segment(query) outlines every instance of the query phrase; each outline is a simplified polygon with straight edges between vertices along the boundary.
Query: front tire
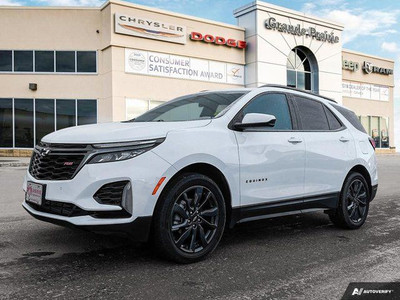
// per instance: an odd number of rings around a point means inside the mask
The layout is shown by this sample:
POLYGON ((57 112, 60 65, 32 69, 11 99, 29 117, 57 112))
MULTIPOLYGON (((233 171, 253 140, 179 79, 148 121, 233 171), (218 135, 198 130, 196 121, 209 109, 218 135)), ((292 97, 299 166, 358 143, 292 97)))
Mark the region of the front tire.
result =
POLYGON ((369 211, 370 193, 366 179, 359 173, 353 171, 346 179, 341 192, 338 207, 335 212, 329 214, 331 221, 338 227, 349 229, 359 229, 365 222, 369 211))
POLYGON ((202 260, 216 248, 223 234, 226 220, 225 202, 223 195, 215 182, 208 177, 200 174, 191 173, 187 173, 182 175, 167 186, 167 190, 163 192, 155 211, 155 216, 153 225, 154 243, 159 252, 174 261, 181 263, 192 263, 202 260))

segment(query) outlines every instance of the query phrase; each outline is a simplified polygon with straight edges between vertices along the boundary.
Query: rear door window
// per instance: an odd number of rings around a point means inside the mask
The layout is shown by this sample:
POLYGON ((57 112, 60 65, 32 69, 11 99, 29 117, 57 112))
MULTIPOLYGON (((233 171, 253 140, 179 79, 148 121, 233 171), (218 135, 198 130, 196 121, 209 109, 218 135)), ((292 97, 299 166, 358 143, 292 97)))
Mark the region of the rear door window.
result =
POLYGON ((330 129, 328 121, 324 109, 323 104, 317 101, 297 96, 294 96, 294 101, 296 105, 300 121, 301 129, 309 131, 327 131, 330 129))

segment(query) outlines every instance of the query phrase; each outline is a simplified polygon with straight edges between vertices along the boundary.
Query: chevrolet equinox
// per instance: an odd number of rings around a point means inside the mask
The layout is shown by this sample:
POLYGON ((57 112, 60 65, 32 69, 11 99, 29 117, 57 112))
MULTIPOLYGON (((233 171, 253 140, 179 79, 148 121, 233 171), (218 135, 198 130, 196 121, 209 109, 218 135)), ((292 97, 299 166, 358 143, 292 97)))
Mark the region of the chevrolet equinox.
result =
POLYGON ((374 140, 369 137, 354 113, 330 99, 300 90, 274 85, 268 85, 258 88, 215 91, 206 91, 177 98, 153 109, 129 121, 73 127, 54 132, 44 137, 34 150, 24 182, 25 200, 22 206, 37 219, 61 225, 83 228, 94 232, 123 233, 139 241, 151 240, 164 256, 181 263, 195 262, 204 258, 216 248, 226 228, 244 222, 265 218, 323 210, 335 225, 343 228, 354 229, 361 227, 366 220, 370 201, 376 196, 378 180, 374 140))

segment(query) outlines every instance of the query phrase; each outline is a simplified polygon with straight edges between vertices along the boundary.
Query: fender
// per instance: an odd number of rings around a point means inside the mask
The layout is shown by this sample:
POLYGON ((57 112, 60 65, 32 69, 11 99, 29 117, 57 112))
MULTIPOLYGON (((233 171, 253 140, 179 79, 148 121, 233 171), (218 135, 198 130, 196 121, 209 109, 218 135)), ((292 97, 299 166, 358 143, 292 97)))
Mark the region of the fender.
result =
POLYGON ((170 180, 181 170, 193 164, 202 163, 211 165, 218 169, 224 176, 228 184, 230 191, 231 195, 232 207, 240 206, 239 171, 239 165, 229 167, 223 162, 219 159, 214 156, 208 154, 202 153, 198 153, 187 156, 179 160, 173 164, 165 171, 161 177, 166 177, 166 178, 156 195, 159 197, 162 192, 167 185, 170 180))

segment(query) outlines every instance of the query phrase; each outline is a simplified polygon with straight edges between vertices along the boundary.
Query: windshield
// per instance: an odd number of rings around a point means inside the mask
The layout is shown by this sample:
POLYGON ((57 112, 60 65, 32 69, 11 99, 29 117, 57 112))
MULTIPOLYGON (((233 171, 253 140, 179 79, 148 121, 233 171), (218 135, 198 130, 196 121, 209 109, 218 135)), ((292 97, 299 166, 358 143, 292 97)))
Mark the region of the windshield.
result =
POLYGON ((245 92, 242 91, 238 92, 218 92, 194 94, 177 98, 157 107, 130 121, 131 122, 159 122, 188 121, 204 119, 210 119, 216 117, 223 110, 233 102, 245 94, 245 92))

